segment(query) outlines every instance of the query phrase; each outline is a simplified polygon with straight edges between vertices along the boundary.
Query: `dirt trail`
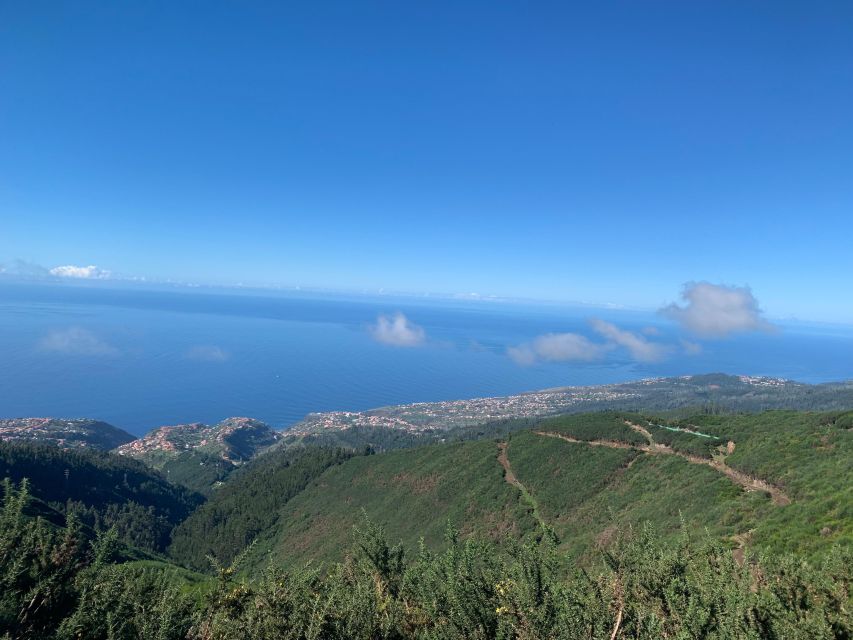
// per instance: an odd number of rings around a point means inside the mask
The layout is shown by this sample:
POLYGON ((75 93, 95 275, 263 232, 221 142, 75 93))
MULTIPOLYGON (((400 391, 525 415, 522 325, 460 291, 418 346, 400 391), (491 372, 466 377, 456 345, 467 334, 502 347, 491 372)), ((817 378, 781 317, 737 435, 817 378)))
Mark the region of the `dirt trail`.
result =
POLYGON ((522 495, 522 498, 529 504, 532 509, 533 515, 542 528, 547 531, 548 527, 544 520, 541 516, 538 503, 532 495, 522 483, 517 478, 512 470, 507 451, 508 447, 508 442, 502 442, 498 444, 499 451, 498 460, 504 470, 506 482, 518 489, 522 495))
POLYGON ((729 467, 722 459, 710 459, 675 451, 670 447, 653 441, 649 432, 638 425, 629 425, 645 435, 650 443, 645 445, 636 445, 610 440, 581 440, 559 433, 539 431, 534 431, 537 435, 557 438, 574 443, 621 449, 636 450, 651 454, 664 454, 678 456, 694 464, 708 466, 725 475, 732 481, 750 491, 760 491, 768 493, 771 497, 774 504, 780 506, 790 504, 791 500, 782 490, 771 484, 729 467))
POLYGON ((520 489, 523 489, 523 485, 518 481, 511 468, 508 458, 507 452, 508 442, 502 442, 498 444, 499 452, 498 459, 505 472, 505 480, 510 484, 520 489))
POLYGON ((650 432, 642 426, 626 421, 626 423, 630 428, 639 433, 643 435, 650 444, 653 444, 654 442, 653 438, 650 432))

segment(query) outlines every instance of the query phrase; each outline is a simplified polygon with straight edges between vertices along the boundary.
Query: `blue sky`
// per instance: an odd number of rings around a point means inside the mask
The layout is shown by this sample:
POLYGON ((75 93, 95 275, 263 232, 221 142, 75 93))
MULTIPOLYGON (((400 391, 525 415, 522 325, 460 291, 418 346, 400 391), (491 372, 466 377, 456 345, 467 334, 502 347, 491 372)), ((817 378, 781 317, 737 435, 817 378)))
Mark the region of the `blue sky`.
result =
POLYGON ((700 281, 750 286, 768 315, 853 323, 853 214, 853 4, 846 2, 415 3, 13 2, 0 3, 0 264, 20 259, 45 266, 96 265, 115 274, 222 284, 239 282, 375 290, 455 292, 658 307, 676 300, 683 282, 700 281))

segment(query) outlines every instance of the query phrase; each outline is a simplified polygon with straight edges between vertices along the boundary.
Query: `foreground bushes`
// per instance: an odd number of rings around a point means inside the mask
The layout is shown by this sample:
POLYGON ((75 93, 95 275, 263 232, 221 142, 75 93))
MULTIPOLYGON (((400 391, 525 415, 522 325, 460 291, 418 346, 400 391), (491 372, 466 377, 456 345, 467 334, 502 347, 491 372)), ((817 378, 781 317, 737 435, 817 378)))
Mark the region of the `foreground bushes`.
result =
POLYGON ((26 491, 7 484, 0 524, 0 632, 11 638, 173 639, 214 640, 246 639, 399 638, 445 639, 466 638, 850 638, 853 633, 850 610, 850 554, 836 549, 819 568, 792 557, 755 559, 739 567, 728 548, 710 539, 692 540, 685 532, 676 544, 662 544, 650 527, 624 536, 605 552, 597 570, 566 573, 549 536, 535 544, 508 543, 508 552, 480 540, 460 540, 456 531, 448 527, 446 550, 436 554, 423 547, 409 559, 400 547, 389 545, 382 528, 366 521, 357 532, 352 554, 334 567, 285 572, 273 567, 255 581, 238 578, 234 567, 218 569, 216 579, 202 588, 190 589, 175 570, 114 563, 118 542, 110 534, 87 546, 74 522, 59 530, 25 517, 26 491))

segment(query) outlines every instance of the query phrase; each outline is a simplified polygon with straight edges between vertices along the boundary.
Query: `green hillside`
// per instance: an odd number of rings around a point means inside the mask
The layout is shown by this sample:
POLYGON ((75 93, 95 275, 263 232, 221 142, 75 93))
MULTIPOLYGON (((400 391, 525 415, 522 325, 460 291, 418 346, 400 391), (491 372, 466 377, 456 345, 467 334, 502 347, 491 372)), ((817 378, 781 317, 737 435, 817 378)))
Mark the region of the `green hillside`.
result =
POLYGON ((230 564, 236 555, 259 535, 274 526, 281 508, 328 468, 348 460, 354 454, 341 449, 306 448, 270 452, 241 469, 237 470, 229 481, 217 490, 213 499, 196 510, 174 531, 170 553, 178 562, 198 570, 205 571, 211 568, 209 557, 213 557, 223 564, 230 564))
POLYGON ((836 548, 817 564, 792 556, 751 558, 747 564, 709 536, 691 536, 684 529, 674 541, 665 541, 652 526, 614 538, 602 551, 601 561, 584 572, 563 567, 549 535, 525 544, 469 538, 463 542, 458 532, 448 526, 440 553, 423 546, 415 554, 391 544, 384 529, 364 518, 344 560, 320 570, 310 567, 286 571, 274 566, 253 580, 235 575, 232 568, 220 568, 211 580, 159 562, 122 562, 109 532, 87 545, 73 519, 65 527, 51 527, 26 515, 27 493, 7 482, 0 503, 0 634, 19 640, 234 640, 244 638, 278 640, 316 638, 331 640, 372 639, 466 640, 470 638, 517 640, 553 638, 628 639, 691 638, 848 639, 853 631, 850 609, 850 549, 836 548))
POLYGON ((171 483, 183 486, 206 496, 235 470, 235 464, 216 455, 201 451, 190 450, 174 456, 166 456, 158 457, 155 453, 143 458, 144 463, 161 472, 171 483))
POLYGON ((613 412, 551 418, 518 431, 513 423, 482 431, 483 439, 442 443, 380 453, 300 445, 269 452, 238 468, 199 506, 202 498, 170 483, 138 461, 106 453, 33 445, 0 445, 0 475, 32 478, 29 488, 5 483, 0 518, 0 632, 11 638, 192 638, 198 640, 242 638, 552 638, 851 638, 852 629, 850 575, 853 534, 853 414, 776 412, 736 416, 701 415, 676 419, 613 412), (118 542, 160 550, 177 522, 169 552, 176 563, 208 572, 207 578, 165 562, 138 561, 118 542), (207 555, 220 559, 218 569, 210 566, 207 555))
POLYGON ((0 478, 7 478, 16 484, 27 478, 33 496, 61 514, 72 513, 91 529, 102 530, 114 527, 120 539, 130 545, 152 551, 164 551, 169 542, 172 528, 187 517, 203 500, 201 496, 170 483, 160 474, 136 460, 92 449, 64 449, 55 446, 20 442, 16 443, 0 443, 0 478))
POLYGON ((289 502, 281 511, 277 522, 260 539, 252 555, 252 563, 260 568, 270 560, 285 565, 298 565, 308 560, 339 560, 342 550, 350 546, 353 529, 363 511, 371 518, 385 523, 391 540, 402 540, 413 550, 421 537, 429 545, 438 545, 442 542, 447 523, 451 521, 461 528, 463 536, 477 534, 497 540, 509 535, 521 537, 537 530, 536 519, 517 490, 503 479, 503 470, 497 462, 497 445, 489 440, 424 447, 350 459, 344 464, 330 469, 289 502))
POLYGON ((152 468, 162 471, 170 481, 206 495, 241 465, 263 453, 280 441, 281 435, 270 426, 260 421, 243 417, 232 417, 212 426, 200 423, 195 423, 160 427, 151 431, 141 438, 118 447, 115 451, 124 456, 140 460, 152 468))
MULTIPOLYGON (((447 520, 456 524, 464 537, 475 534, 497 540, 507 534, 520 539, 538 535, 543 523, 555 531, 560 550, 587 563, 616 534, 652 521, 665 539, 675 535, 682 523, 694 531, 707 531, 743 553, 750 549, 820 554, 834 544, 849 545, 853 538, 853 434, 847 425, 848 415, 769 412, 763 414, 727 417, 702 415, 672 423, 633 414, 611 413, 561 417, 543 421, 534 430, 520 431, 495 440, 433 445, 350 460, 325 472, 283 506, 274 525, 261 534, 251 556, 251 565, 263 568, 269 561, 294 567, 310 560, 339 560, 362 513, 386 526, 389 537, 414 550, 422 537, 428 545, 440 545, 447 520), (498 459, 505 441, 505 460, 498 459)), ((254 482, 249 473, 242 482, 254 482)))

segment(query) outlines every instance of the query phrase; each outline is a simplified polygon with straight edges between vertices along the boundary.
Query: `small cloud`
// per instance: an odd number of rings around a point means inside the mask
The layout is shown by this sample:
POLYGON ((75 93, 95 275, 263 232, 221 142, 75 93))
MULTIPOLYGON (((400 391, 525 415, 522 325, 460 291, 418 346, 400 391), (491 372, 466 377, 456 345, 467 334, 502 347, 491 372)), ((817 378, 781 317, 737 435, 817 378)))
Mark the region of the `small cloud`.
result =
POLYGON ((656 362, 664 358, 668 350, 666 346, 651 342, 641 335, 621 329, 610 323, 599 319, 591 319, 590 323, 594 331, 603 337, 612 345, 623 347, 628 350, 632 358, 640 362, 656 362))
POLYGON ((230 353, 215 345, 196 345, 187 350, 184 355, 188 359, 203 362, 213 362, 215 363, 227 361, 230 357, 230 353))
POLYGON ((110 277, 111 271, 101 269, 94 265, 85 266, 65 265, 55 267, 50 269, 49 273, 54 276, 64 278, 101 279, 106 279, 110 277))
POLYGON ((9 264, 3 265, 2 273, 9 276, 14 276, 26 278, 40 278, 49 277, 50 273, 47 269, 38 264, 19 259, 15 259, 9 264))
POLYGON ((584 336, 574 333, 551 333, 539 336, 529 343, 507 348, 507 353, 512 360, 523 366, 529 366, 538 361, 565 362, 589 362, 601 360, 609 346, 594 343, 584 336))
POLYGON ((508 356, 517 364, 521 366, 531 366, 537 362, 537 355, 530 345, 509 346, 506 351, 508 356))
POLYGON ((690 355, 698 355, 703 352, 703 348, 701 344, 683 339, 679 341, 685 354, 690 355))
POLYGON ((590 323, 594 331, 604 338, 604 342, 595 342, 580 334, 574 333, 552 333, 539 336, 530 342, 507 348, 507 355, 519 365, 530 366, 539 361, 566 362, 593 362, 603 359, 608 352, 621 347, 627 350, 633 359, 640 362, 658 362, 671 353, 672 347, 650 341, 642 335, 621 329, 611 323, 598 319, 591 319, 590 323))
POLYGON ((392 346, 405 347, 419 346, 425 342, 426 336, 424 329, 408 320, 404 314, 399 312, 390 317, 383 314, 379 315, 375 324, 371 326, 369 330, 374 339, 378 342, 392 346))
POLYGON ((39 343, 39 348, 44 351, 69 355, 92 356, 114 356, 119 353, 118 349, 101 340, 91 332, 79 327, 71 327, 66 329, 50 331, 39 343))
POLYGON ((659 336, 661 333, 660 329, 654 326, 647 326, 643 328, 642 327, 641 331, 644 335, 651 336, 659 336))
POLYGON ((674 303, 660 310, 661 314, 677 322, 686 329, 698 335, 708 337, 725 337, 737 332, 762 331, 772 331, 776 327, 764 319, 756 299, 748 287, 717 285, 706 282, 686 284, 681 297, 687 302, 683 307, 674 303))

